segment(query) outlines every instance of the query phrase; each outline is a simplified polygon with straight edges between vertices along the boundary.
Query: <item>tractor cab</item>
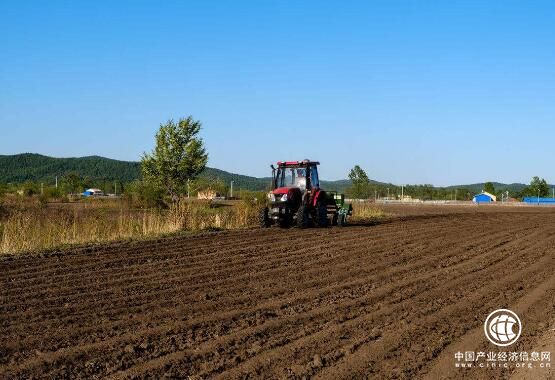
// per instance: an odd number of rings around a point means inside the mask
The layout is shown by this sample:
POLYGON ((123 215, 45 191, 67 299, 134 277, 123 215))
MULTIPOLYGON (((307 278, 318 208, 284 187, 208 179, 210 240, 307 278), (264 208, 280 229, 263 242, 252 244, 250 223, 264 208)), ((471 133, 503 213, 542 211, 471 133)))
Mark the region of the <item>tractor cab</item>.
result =
POLYGON ((277 168, 272 166, 273 172, 273 187, 274 193, 282 193, 284 189, 298 188, 303 193, 314 188, 319 188, 319 182, 317 166, 319 162, 306 160, 302 161, 277 162, 277 168))

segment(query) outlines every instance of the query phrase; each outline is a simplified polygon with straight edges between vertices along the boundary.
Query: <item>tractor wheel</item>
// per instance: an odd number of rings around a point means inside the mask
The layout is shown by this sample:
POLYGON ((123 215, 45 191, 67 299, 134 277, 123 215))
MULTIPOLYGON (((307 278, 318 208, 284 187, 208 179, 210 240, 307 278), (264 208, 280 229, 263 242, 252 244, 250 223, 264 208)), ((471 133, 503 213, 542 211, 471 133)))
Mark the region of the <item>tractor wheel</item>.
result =
POLYGON ((343 227, 346 226, 347 222, 346 219, 346 215, 342 213, 339 213, 338 216, 337 224, 339 227, 343 227))
POLYGON ((296 213, 296 223, 297 227, 302 228, 307 228, 309 224, 309 217, 308 212, 305 205, 301 204, 298 209, 296 213))
POLYGON ((267 228, 271 226, 271 221, 269 215, 269 211, 268 207, 264 207, 266 208, 261 209, 259 213, 259 225, 264 228, 267 228))
POLYGON ((315 221, 318 227, 328 227, 329 222, 327 212, 327 205, 325 201, 320 201, 317 203, 316 210, 316 215, 315 221))

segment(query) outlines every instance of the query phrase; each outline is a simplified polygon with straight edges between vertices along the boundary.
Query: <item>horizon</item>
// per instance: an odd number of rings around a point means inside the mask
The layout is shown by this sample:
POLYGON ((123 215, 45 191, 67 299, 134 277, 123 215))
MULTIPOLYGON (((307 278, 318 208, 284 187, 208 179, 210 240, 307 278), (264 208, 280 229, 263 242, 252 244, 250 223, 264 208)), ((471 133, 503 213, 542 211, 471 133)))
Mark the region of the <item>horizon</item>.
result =
MULTIPOLYGON (((370 181, 374 181, 383 184, 390 184, 397 187, 406 186, 432 185, 433 187, 440 188, 456 188, 454 187, 463 188, 469 186, 483 185, 489 181, 495 185, 511 186, 514 185, 521 185, 528 186, 530 182, 502 182, 495 180, 483 181, 468 183, 460 183, 443 186, 439 186, 434 184, 424 183, 403 183, 399 184, 385 180, 377 179, 370 177, 370 181)), ((59 157, 52 156, 45 154, 33 152, 24 152, 11 155, 6 155, 0 154, 0 156, 13 156, 29 154, 30 155, 38 155, 58 159, 78 159, 91 157, 95 157, 112 160, 123 162, 136 163, 140 163, 140 160, 121 160, 109 157, 96 155, 83 156, 59 157)), ((230 172, 220 168, 207 165, 208 168, 225 171, 230 174, 262 179, 270 177, 268 176, 263 176, 257 177, 248 173, 236 172, 230 172)), ((334 182, 341 181, 348 181, 348 175, 344 178, 330 179, 322 176, 322 181, 334 182)), ((555 184, 550 184, 548 181, 548 186, 552 188, 555 184)))
POLYGON ((550 165, 555 116, 555 51, 550 47, 555 34, 555 4, 547 1, 488 3, 476 1, 433 2, 388 1, 340 3, 328 2, 269 2, 161 4, 154 2, 99 2, 91 3, 37 3, 3 2, 0 6, 1 56, 0 71, 0 154, 10 155, 28 151, 55 157, 79 157, 93 155, 127 161, 137 161, 154 147, 154 135, 161 122, 190 115, 204 123, 201 133, 208 151, 210 167, 258 178, 268 176, 270 164, 281 159, 319 159, 322 179, 343 180, 354 165, 359 164, 375 181, 405 184, 430 184, 441 187, 489 182, 528 184, 535 174, 554 184, 555 178, 550 165))

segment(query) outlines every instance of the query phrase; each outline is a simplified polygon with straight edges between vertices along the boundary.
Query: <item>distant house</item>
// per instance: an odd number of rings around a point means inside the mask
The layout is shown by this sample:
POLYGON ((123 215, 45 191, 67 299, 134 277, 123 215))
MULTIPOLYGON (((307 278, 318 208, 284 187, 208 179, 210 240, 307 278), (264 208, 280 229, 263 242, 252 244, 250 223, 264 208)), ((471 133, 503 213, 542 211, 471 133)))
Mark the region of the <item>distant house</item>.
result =
POLYGON ((474 196, 473 198, 473 202, 478 203, 485 203, 496 202, 496 196, 487 192, 483 191, 481 193, 474 196))
POLYGON ((209 200, 213 200, 221 196, 220 195, 220 194, 215 191, 211 189, 206 189, 206 190, 198 192, 197 197, 199 199, 209 200))
POLYGON ((103 196, 104 194, 103 190, 92 188, 90 189, 88 189, 83 192, 82 195, 86 197, 93 196, 103 196))

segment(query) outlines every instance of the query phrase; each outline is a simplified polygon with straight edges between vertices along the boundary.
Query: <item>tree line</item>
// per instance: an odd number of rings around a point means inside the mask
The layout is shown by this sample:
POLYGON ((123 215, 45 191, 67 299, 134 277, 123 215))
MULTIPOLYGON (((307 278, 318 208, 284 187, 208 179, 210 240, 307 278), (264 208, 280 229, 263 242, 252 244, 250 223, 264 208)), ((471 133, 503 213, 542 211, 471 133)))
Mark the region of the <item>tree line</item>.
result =
MULTIPOLYGON (((354 199, 400 199, 402 195, 415 199, 426 200, 452 200, 467 201, 471 200, 477 193, 476 189, 464 187, 455 188, 451 187, 443 188, 434 186, 429 184, 400 186, 391 184, 372 183, 367 174, 359 165, 355 165, 350 171, 348 176, 352 184, 346 191, 347 196, 354 199)), ((551 190, 545 179, 535 176, 532 179, 529 185, 518 191, 511 191, 504 188, 496 189, 492 182, 486 182, 483 186, 482 190, 497 196, 500 200, 508 192, 509 197, 521 200, 525 197, 533 196, 548 197, 551 190)))

